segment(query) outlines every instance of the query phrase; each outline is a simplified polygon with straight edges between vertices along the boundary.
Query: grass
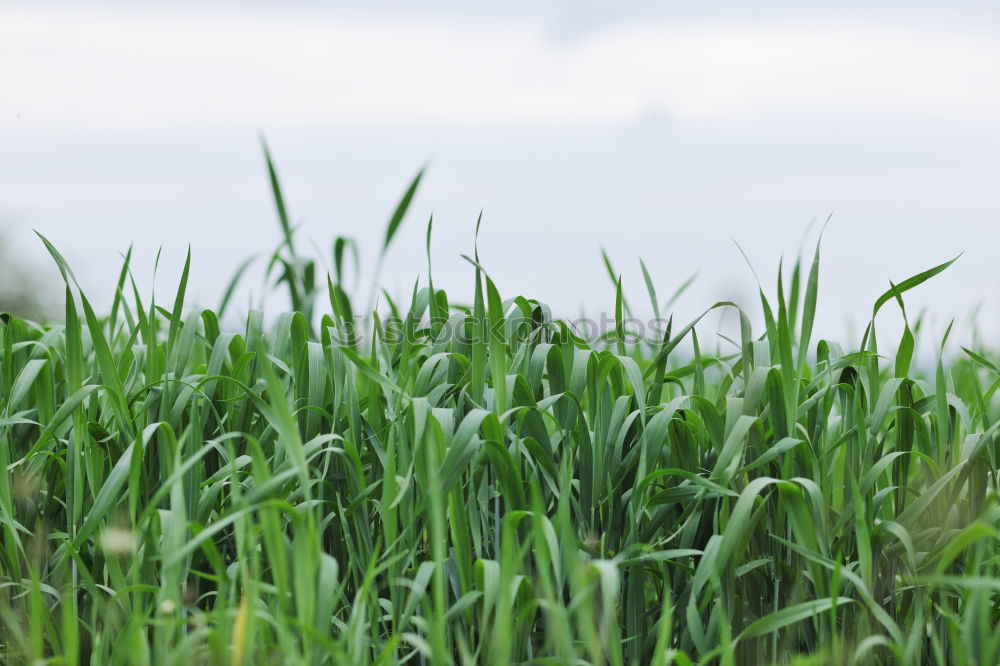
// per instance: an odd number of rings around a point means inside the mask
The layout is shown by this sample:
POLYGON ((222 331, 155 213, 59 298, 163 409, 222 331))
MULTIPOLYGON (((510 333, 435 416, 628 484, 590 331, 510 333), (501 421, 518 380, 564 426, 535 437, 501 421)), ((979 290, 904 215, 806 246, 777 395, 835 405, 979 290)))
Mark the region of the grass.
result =
MULTIPOLYGON (((996 395, 1000 371, 983 350, 938 360, 927 375, 912 360, 921 322, 908 322, 896 350, 876 349, 875 323, 880 310, 903 307, 903 294, 946 268, 947 263, 899 282, 875 302, 863 341, 847 349, 812 334, 819 288, 819 252, 760 299, 765 327, 756 332, 742 312, 740 339, 709 338, 697 323, 671 325, 655 341, 629 342, 623 321, 628 303, 616 278, 616 327, 602 338, 585 341, 533 299, 504 298, 474 254, 475 301, 458 306, 427 277, 402 307, 389 299, 381 312, 359 319, 342 277, 356 248, 348 238, 335 241, 331 276, 297 252, 273 162, 267 159, 283 237, 267 268, 294 306, 265 331, 263 313, 251 311, 238 331, 222 326, 232 287, 218 310, 185 309, 186 265, 172 305, 143 299, 125 261, 109 314, 97 315, 57 250, 45 241, 66 281, 65 324, 37 324, 5 315, 0 321, 0 651, 4 663, 101 664, 509 664, 996 663, 1000 661, 996 395)), ((418 188, 419 175, 391 217, 379 263, 418 188)), ((661 304, 643 266, 653 311, 661 304)))

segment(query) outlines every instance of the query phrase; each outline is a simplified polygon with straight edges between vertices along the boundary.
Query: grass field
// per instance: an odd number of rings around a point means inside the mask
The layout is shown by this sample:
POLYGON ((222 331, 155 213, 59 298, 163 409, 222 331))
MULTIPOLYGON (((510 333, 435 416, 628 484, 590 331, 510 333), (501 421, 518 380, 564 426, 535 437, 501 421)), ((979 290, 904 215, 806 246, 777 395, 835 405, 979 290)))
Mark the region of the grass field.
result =
MULTIPOLYGON (((999 663, 1000 505, 997 500, 999 370, 982 350, 912 363, 920 322, 909 321, 895 349, 876 349, 874 326, 880 312, 903 307, 905 293, 948 267, 941 265, 898 282, 874 303, 865 338, 842 347, 812 331, 819 287, 819 252, 761 291, 762 329, 740 312, 741 335, 720 339, 704 320, 666 325, 657 339, 628 340, 626 302, 619 280, 612 331, 584 340, 537 301, 500 292, 474 254, 469 258, 476 296, 468 307, 452 303, 427 272, 406 304, 381 297, 380 315, 366 316, 368 293, 353 298, 340 287, 353 246, 344 238, 335 243, 330 277, 297 250, 274 170, 270 170, 284 239, 268 266, 275 283, 289 294, 295 312, 269 320, 252 311, 237 331, 224 326, 230 293, 216 311, 185 308, 186 267, 172 302, 162 306, 136 288, 126 259, 110 313, 96 314, 55 247, 47 244, 66 281, 65 324, 37 324, 4 315, 0 324, 0 655, 4 663, 101 664, 535 664, 999 663)), ((384 248, 390 245, 419 183, 418 176, 388 223, 384 248)), ((628 294, 669 318, 650 281, 628 294)))

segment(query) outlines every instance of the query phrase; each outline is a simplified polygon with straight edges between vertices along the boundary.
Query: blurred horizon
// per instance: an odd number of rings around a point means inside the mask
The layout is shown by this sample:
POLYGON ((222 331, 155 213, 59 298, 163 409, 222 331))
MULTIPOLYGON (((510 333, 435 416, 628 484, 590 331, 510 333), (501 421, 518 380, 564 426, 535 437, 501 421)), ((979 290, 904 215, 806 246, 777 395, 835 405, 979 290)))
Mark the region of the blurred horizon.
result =
MULTIPOLYGON (((935 331, 977 310, 983 335, 1000 324, 1000 299, 996 292, 1000 162, 1000 7, 990 3, 839 3, 835 10, 780 2, 750 8, 730 1, 709 9, 699 4, 506 3, 497 8, 438 0, 418 7, 396 2, 350 2, 331 9, 314 2, 283 3, 279 12, 264 3, 101 3, 85 10, 70 2, 7 2, 0 10, 0 56, 5 64, 0 94, 0 225, 9 249, 62 299, 58 273, 31 229, 42 232, 64 253, 95 305, 109 306, 123 251, 135 243, 133 269, 141 289, 151 289, 154 258, 163 246, 156 281, 160 300, 171 297, 189 242, 193 252, 191 302, 214 307, 236 267, 250 254, 267 254, 280 240, 257 134, 267 136, 301 242, 327 258, 338 234, 358 239, 366 272, 372 269, 388 216, 413 174, 428 162, 427 176, 383 267, 382 283, 393 295, 407 297, 416 277, 425 275, 424 233, 434 212, 434 282, 459 298, 471 297, 471 268, 459 255, 471 253, 476 217, 484 210, 478 253, 503 294, 536 297, 567 316, 613 310, 615 293, 599 254, 605 247, 636 310, 647 301, 638 258, 649 267, 662 300, 696 270, 700 277, 678 302, 677 321, 688 320, 716 300, 734 298, 756 315, 756 283, 734 240, 744 249, 770 296, 781 256, 789 264, 801 247, 808 264, 820 225, 832 213, 824 238, 817 333, 840 339, 860 333, 876 297, 895 282, 966 252, 949 270, 905 296, 910 318, 931 305, 935 331)), ((244 283, 273 307, 287 307, 278 295, 264 295, 256 277, 244 283)))

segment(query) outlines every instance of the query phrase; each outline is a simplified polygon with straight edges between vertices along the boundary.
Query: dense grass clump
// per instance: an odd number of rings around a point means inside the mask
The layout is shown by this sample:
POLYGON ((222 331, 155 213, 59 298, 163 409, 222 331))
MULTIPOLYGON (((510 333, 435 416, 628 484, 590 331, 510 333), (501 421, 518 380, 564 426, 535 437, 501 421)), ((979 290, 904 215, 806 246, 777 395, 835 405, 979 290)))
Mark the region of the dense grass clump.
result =
MULTIPOLYGON (((471 306, 456 305, 430 280, 414 289, 409 304, 358 318, 340 279, 349 241, 335 243, 333 274, 323 281, 314 264, 297 253, 274 170, 270 170, 285 238, 269 266, 296 308, 266 328, 262 312, 251 312, 237 331, 220 325, 220 311, 185 309, 186 271, 169 309, 142 298, 125 263, 109 315, 96 314, 55 248, 48 246, 67 282, 64 325, 37 324, 4 315, 0 322, 0 655, 5 663, 340 664, 575 664, 953 663, 997 664, 1000 578, 996 392, 1000 371, 981 354, 929 364, 929 377, 911 363, 918 323, 908 324, 896 351, 876 350, 874 325, 880 309, 902 307, 904 293, 945 268, 947 263, 898 283, 876 301, 864 340, 850 349, 813 337, 820 255, 760 300, 765 326, 757 332, 739 309, 739 339, 698 338, 696 324, 665 325, 653 340, 629 340, 620 281, 614 330, 587 340, 532 299, 504 298, 477 259, 470 259, 476 294, 471 306)), ((389 223, 389 244, 418 185, 414 182, 389 223)), ((650 281, 651 307, 661 307, 650 281)))

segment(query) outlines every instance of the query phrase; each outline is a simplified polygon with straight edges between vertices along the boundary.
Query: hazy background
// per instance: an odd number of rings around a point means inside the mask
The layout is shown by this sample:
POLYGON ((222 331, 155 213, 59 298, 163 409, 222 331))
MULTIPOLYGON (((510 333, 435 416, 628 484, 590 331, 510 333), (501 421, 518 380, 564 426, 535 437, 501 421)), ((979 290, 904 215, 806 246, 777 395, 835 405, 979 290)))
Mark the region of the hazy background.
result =
MULTIPOLYGON (((838 2, 823 10, 796 3, 677 3, 507 2, 471 7, 465 2, 244 3, 87 3, 0 3, 0 218, 11 252, 61 301, 58 275, 31 229, 45 233, 69 259, 92 301, 109 304, 121 254, 134 241, 136 274, 143 289, 152 289, 152 260, 162 245, 158 290, 169 299, 189 242, 193 251, 192 295, 199 304, 215 306, 226 281, 245 256, 273 249, 278 233, 257 137, 264 132, 276 157, 292 217, 326 257, 335 234, 358 238, 371 268, 390 211, 417 168, 431 160, 425 182, 386 263, 382 283, 403 296, 424 268, 425 221, 433 210, 435 282, 462 297, 471 293, 471 267, 458 256, 471 251, 476 215, 485 209, 479 253, 504 294, 534 295, 569 315, 613 308, 614 292, 600 262, 600 246, 607 248, 635 305, 646 301, 637 258, 644 257, 663 297, 696 269, 702 275, 677 306, 683 318, 721 297, 754 298, 753 277, 731 240, 741 243, 770 290, 780 256, 796 254, 811 220, 833 215, 824 240, 819 333, 839 337, 860 327, 878 294, 895 282, 965 251, 956 266, 906 298, 912 312, 933 303, 936 329, 982 305, 979 329, 988 341, 1000 322, 997 255, 1000 230, 1000 2, 838 2)), ((259 275, 246 283, 256 298, 262 297, 259 275)), ((0 281, 23 280, 0 268, 0 281)))

